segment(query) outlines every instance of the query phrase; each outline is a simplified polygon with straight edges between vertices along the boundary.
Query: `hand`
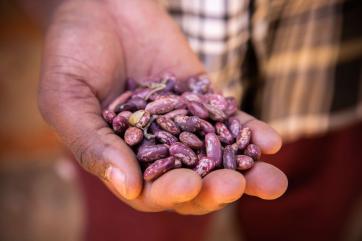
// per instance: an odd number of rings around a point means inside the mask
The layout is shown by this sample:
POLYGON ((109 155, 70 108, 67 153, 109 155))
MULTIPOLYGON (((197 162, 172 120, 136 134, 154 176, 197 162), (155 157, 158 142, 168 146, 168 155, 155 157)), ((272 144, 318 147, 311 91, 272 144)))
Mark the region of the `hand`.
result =
MULTIPOLYGON (((283 194, 287 185, 287 179, 280 170, 264 162, 260 162, 244 176, 236 171, 228 170, 216 170, 202 179, 191 170, 185 169, 172 170, 153 182, 143 184, 142 173, 132 151, 107 125, 101 117, 101 109, 124 90, 126 76, 141 80, 149 76, 158 75, 166 71, 174 73, 177 77, 182 79, 188 76, 204 72, 203 66, 192 51, 180 30, 164 10, 151 0, 111 0, 103 2, 74 0, 63 3, 57 11, 48 32, 45 47, 39 93, 39 107, 44 117, 55 129, 64 142, 71 150, 81 165, 87 170, 100 178, 114 194, 134 208, 147 212, 166 210, 172 210, 185 214, 204 214, 218 209, 224 205, 239 199, 244 192, 265 199, 274 199, 283 194)), ((253 130, 253 141, 262 148, 263 153, 271 154, 277 152, 281 146, 281 140, 274 130, 263 123, 244 113, 239 113, 240 119, 253 130)))

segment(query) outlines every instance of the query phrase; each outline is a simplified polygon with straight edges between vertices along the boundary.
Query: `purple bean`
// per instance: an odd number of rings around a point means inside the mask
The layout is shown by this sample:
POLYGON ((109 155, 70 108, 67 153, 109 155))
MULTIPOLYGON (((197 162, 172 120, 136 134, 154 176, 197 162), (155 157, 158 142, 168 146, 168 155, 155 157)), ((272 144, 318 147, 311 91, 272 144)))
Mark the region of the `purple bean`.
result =
POLYGON ((220 110, 225 110, 227 107, 228 103, 225 98, 225 97, 219 94, 213 94, 209 93, 203 96, 203 97, 208 104, 220 110))
POLYGON ((209 116, 212 120, 216 121, 220 121, 222 122, 226 120, 227 118, 227 117, 223 111, 214 106, 208 104, 204 104, 204 107, 208 110, 209 114, 209 116))
POLYGON ((128 120, 124 117, 120 115, 117 115, 112 121, 112 127, 114 132, 118 134, 122 134, 128 127, 128 120))
POLYGON ((164 115, 164 117, 171 119, 172 119, 177 116, 179 115, 184 116, 188 114, 188 110, 184 109, 176 109, 178 110, 174 110, 164 115))
POLYGON ((234 138, 231 133, 226 126, 226 125, 220 122, 217 122, 215 125, 216 133, 218 134, 219 140, 223 143, 228 144, 232 144, 234 142, 234 138))
POLYGON ((189 78, 188 82, 189 84, 189 86, 192 91, 193 92, 203 94, 207 93, 208 89, 209 91, 210 81, 206 75, 200 75, 198 76, 189 78))
POLYGON ((193 166, 195 165, 197 161, 197 157, 195 153, 193 152, 191 148, 182 143, 178 142, 176 142, 171 145, 169 149, 170 155, 171 155, 181 160, 183 164, 184 164, 187 166, 193 166))
POLYGON ((124 139, 126 143, 130 146, 133 146, 140 143, 143 139, 143 131, 140 129, 136 127, 129 127, 125 132, 124 139))
POLYGON ((216 134, 214 133, 209 133, 205 135, 205 144, 207 157, 208 157, 214 160, 216 165, 217 166, 219 166, 221 164, 222 160, 222 151, 221 144, 216 134))
POLYGON ((173 119, 176 124, 181 130, 191 132, 195 132, 201 128, 201 120, 199 117, 195 116, 177 116, 173 119))
POLYGON ((104 119, 108 124, 112 124, 113 119, 117 116, 116 115, 115 112, 111 111, 106 109, 106 111, 105 109, 102 113, 102 115, 104 119))
POLYGON ((155 133, 155 135, 157 139, 158 140, 162 143, 169 145, 171 145, 176 142, 178 141, 178 139, 170 133, 169 132, 160 130, 155 133))
POLYGON ((261 160, 260 159, 261 155, 261 151, 260 147, 254 144, 249 144, 244 151, 244 155, 246 155, 250 157, 255 161, 261 160))
POLYGON ((195 134, 188 132, 182 132, 179 136, 180 141, 186 145, 194 149, 199 149, 203 147, 203 143, 195 134))
POLYGON ((126 118, 128 121, 129 118, 132 114, 132 112, 128 111, 123 111, 118 114, 118 115, 122 116, 126 118))
POLYGON ((213 125, 207 121, 206 120, 202 120, 201 118, 200 123, 200 127, 203 134, 206 135, 208 133, 215 133, 215 129, 213 125))
POLYGON ((240 122, 238 118, 236 117, 231 117, 233 118, 229 118, 228 125, 229 129, 232 134, 234 138, 237 138, 239 135, 241 131, 241 129, 242 127, 240 122))
POLYGON ((169 112, 173 110, 178 106, 180 101, 181 101, 179 97, 175 96, 167 96, 158 99, 152 102, 148 103, 146 107, 145 106, 145 110, 149 111, 152 114, 163 114, 169 112))
POLYGON ((170 119, 167 118, 163 116, 161 116, 156 119, 157 124, 164 130, 174 135, 178 135, 180 133, 180 129, 178 127, 175 123, 175 122, 170 119))
POLYGON ((237 143, 239 150, 244 150, 249 143, 250 143, 251 135, 251 131, 249 127, 243 127, 240 132, 239 136, 237 138, 237 143))
POLYGON ((236 162, 235 151, 233 147, 229 145, 225 147, 223 153, 223 164, 224 168, 229 169, 236 169, 236 162))
POLYGON ((202 157, 199 161, 196 166, 193 170, 202 177, 206 176, 209 173, 216 167, 216 164, 214 160, 208 157, 202 157))
POLYGON ((249 169, 254 165, 254 161, 251 157, 244 155, 237 155, 236 158, 236 169, 241 171, 249 169))
POLYGON ((207 109, 201 104, 195 101, 190 101, 187 103, 187 107, 190 112, 191 113, 195 116, 197 116, 201 118, 201 119, 205 119, 208 118, 209 114, 207 109))
POLYGON ((238 105, 236 99, 233 97, 227 97, 225 98, 227 102, 227 106, 224 111, 227 116, 230 116, 236 113, 238 109, 238 105))
POLYGON ((156 145, 147 145, 140 148, 139 149, 137 155, 137 159, 140 161, 145 162, 149 162, 164 158, 168 156, 169 154, 169 150, 167 145, 163 144, 158 144, 156 145))
POLYGON ((181 96, 181 98, 185 100, 186 101, 194 101, 200 103, 204 102, 203 101, 203 99, 197 94, 190 92, 184 92, 181 96))
POLYGON ((171 156, 166 158, 157 160, 153 163, 148 166, 144 172, 144 180, 147 181, 152 181, 156 179, 161 176, 161 175, 174 168, 175 168, 175 157, 174 157, 171 156))

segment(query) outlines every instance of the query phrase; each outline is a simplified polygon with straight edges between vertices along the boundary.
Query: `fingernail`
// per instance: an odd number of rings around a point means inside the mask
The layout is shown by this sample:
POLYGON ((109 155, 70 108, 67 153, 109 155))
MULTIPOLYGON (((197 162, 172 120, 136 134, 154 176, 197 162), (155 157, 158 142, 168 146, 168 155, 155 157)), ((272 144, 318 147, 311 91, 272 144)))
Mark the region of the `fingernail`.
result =
POLYGON ((108 179, 116 190, 121 196, 126 197, 126 177, 124 173, 120 170, 118 168, 114 167, 110 166, 107 171, 108 173, 108 179))

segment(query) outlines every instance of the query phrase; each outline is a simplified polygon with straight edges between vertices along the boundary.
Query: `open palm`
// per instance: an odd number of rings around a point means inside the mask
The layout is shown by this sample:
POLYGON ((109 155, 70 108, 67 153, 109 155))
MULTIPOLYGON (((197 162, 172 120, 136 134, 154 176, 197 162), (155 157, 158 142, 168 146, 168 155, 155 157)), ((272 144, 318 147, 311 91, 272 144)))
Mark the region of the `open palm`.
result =
MULTIPOLYGON (((122 200, 138 210, 151 211, 173 210, 185 214, 204 214, 218 209, 238 199, 244 193, 267 199, 277 198, 285 192, 287 184, 286 177, 280 170, 269 164, 260 161, 245 176, 233 170, 216 170, 202 179, 190 169, 178 169, 170 171, 152 183, 143 183, 142 174, 132 151, 107 125, 101 117, 101 109, 124 90, 126 77, 131 77, 139 81, 149 76, 155 76, 167 71, 173 73, 180 79, 204 72, 203 66, 192 51, 179 29, 166 12, 153 1, 147 0, 124 1, 120 0, 110 0, 105 2, 94 1, 69 1, 60 6, 49 29, 45 46, 39 94, 39 105, 44 118, 52 125, 83 167, 100 178, 110 190, 122 200)), ((240 120, 253 130, 253 141, 262 148, 263 153, 270 154, 277 152, 281 145, 281 140, 274 130, 263 123, 244 113, 239 112, 240 120)))

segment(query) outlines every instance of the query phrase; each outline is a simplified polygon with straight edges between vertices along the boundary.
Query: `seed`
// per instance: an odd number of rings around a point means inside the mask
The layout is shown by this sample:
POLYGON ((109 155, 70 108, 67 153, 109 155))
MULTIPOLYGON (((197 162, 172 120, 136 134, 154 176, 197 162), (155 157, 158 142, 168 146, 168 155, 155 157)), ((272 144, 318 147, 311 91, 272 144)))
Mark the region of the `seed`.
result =
POLYGON ((222 153, 221 144, 216 134, 214 133, 209 133, 205 135, 205 140, 206 152, 207 156, 215 161, 216 166, 218 166, 221 164, 222 158, 222 153))
POLYGON ((144 172, 144 180, 148 181, 152 181, 156 179, 163 174, 172 169, 175 168, 175 158, 171 156, 166 158, 157 160, 153 163, 148 166, 144 172))
POLYGON ((179 136, 180 141, 186 145, 194 149, 198 149, 203 147, 203 143, 195 134, 188 132, 182 132, 179 136))
POLYGON ((195 165, 197 161, 197 157, 195 153, 192 150, 192 149, 182 143, 178 142, 176 142, 171 145, 169 150, 171 155, 181 160, 183 164, 184 164, 187 166, 193 166, 195 165))
POLYGON ((241 171, 249 169, 254 165, 254 161, 251 157, 244 155, 237 155, 236 158, 236 169, 241 171))
POLYGON ((175 123, 175 122, 170 119, 167 118, 163 116, 161 116, 156 119, 156 123, 164 130, 174 135, 176 135, 180 133, 180 129, 178 127, 175 123))
POLYGON ((126 131, 124 137, 125 141, 129 146, 133 146, 140 143, 143 139, 143 131, 140 129, 136 127, 129 127, 126 131))
POLYGON ((249 156, 255 161, 261 160, 260 159, 261 155, 261 151, 260 147, 254 144, 249 144, 246 148, 244 152, 245 155, 249 156))

